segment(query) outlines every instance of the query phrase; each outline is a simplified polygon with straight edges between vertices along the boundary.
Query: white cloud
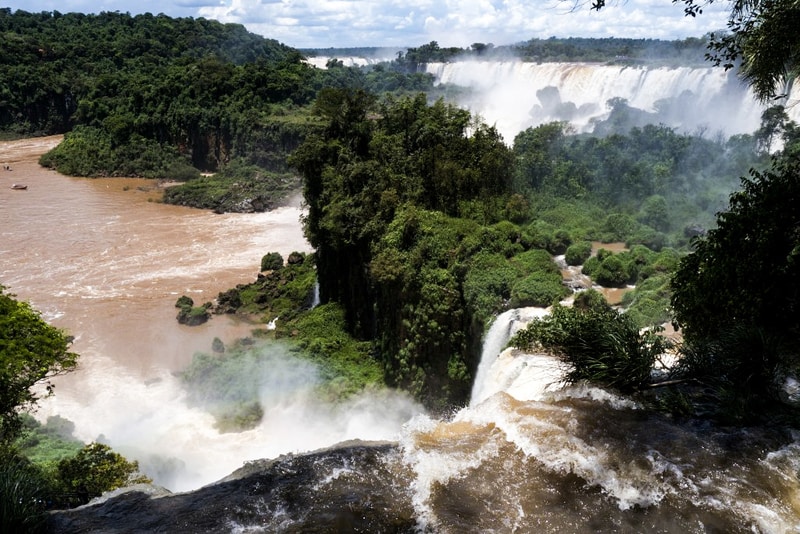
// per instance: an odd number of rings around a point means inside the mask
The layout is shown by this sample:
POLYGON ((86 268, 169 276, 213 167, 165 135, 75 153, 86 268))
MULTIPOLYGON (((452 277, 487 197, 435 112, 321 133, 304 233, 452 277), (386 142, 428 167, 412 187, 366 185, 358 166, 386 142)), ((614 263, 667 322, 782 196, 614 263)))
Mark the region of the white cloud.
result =
POLYGON ((104 0, 96 3, 85 0, 11 0, 9 8, 29 11, 94 12, 105 11, 165 13, 172 16, 198 16, 243 24, 251 31, 296 47, 377 46, 416 46, 435 40, 442 46, 468 46, 475 42, 492 42, 498 45, 552 36, 563 37, 624 37, 669 39, 696 36, 724 28, 727 2, 716 2, 706 7, 703 14, 695 18, 684 16, 682 5, 666 0, 642 0, 610 1, 602 11, 592 11, 584 0, 225 0, 104 0))

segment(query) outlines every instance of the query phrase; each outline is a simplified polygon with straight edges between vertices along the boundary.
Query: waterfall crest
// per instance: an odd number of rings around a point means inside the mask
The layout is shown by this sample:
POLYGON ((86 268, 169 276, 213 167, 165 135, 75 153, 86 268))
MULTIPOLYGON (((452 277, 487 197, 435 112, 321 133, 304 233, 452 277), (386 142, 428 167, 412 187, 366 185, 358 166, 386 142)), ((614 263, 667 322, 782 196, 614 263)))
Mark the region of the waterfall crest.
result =
MULTIPOLYGON (((701 129, 712 135, 719 132, 729 135, 754 132, 758 127, 764 106, 755 99, 751 90, 733 72, 713 67, 694 68, 640 67, 578 63, 535 63, 510 60, 506 61, 466 61, 426 64, 425 71, 434 76, 437 84, 451 84, 472 88, 471 92, 460 98, 458 104, 482 116, 487 123, 495 125, 508 143, 512 142, 517 133, 529 127, 554 121, 568 121, 578 131, 591 133, 595 121, 607 118, 610 109, 606 102, 615 98, 626 99, 629 106, 654 114, 653 123, 662 123, 688 134, 701 129)), ((800 117, 799 93, 791 86, 784 104, 791 119, 798 121, 800 117)))

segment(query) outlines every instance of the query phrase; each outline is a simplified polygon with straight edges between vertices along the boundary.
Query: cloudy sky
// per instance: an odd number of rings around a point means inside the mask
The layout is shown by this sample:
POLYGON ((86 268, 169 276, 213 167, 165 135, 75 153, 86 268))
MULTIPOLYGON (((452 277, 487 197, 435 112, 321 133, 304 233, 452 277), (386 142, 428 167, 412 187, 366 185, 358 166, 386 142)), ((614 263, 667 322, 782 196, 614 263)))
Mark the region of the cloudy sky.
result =
POLYGON ((671 39, 700 36, 711 31, 724 29, 727 1, 717 1, 696 18, 684 17, 682 4, 674 4, 669 0, 610 0, 608 7, 597 13, 589 9, 590 0, 226 0, 12 0, 0 1, 0 6, 32 12, 49 11, 95 13, 106 11, 128 12, 133 15, 146 12, 166 14, 175 17, 202 17, 243 24, 248 30, 298 48, 361 46, 417 46, 435 40, 442 46, 466 47, 475 42, 508 44, 533 38, 562 37, 620 37, 671 39))

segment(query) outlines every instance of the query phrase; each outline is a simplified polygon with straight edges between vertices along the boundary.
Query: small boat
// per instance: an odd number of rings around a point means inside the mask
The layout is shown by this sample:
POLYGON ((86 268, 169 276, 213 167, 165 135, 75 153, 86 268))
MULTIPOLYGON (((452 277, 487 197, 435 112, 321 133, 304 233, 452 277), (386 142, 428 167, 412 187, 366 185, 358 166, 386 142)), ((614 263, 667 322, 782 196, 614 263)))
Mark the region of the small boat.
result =
POLYGON ((16 184, 16 183, 11 185, 11 189, 22 190, 23 190, 27 189, 27 185, 21 184, 16 184))

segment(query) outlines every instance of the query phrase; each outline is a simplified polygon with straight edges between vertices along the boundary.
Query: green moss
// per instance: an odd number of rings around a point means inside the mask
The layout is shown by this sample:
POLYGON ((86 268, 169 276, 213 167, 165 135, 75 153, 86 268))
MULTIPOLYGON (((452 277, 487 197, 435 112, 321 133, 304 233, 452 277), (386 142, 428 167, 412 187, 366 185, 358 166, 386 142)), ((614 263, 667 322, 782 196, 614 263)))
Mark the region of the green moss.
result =
POLYGON ((316 279, 316 273, 313 256, 300 253, 292 253, 293 262, 278 270, 271 270, 259 276, 257 280, 249 284, 241 284, 235 288, 219 294, 217 300, 216 313, 236 313, 256 316, 260 322, 267 323, 279 316, 284 322, 296 316, 300 311, 309 307, 316 279))
POLYGON ((326 304, 317 307, 303 314, 293 321, 277 331, 276 335, 284 336, 289 335, 296 341, 304 356, 321 365, 325 376, 330 383, 324 386, 331 397, 346 396, 358 391, 383 384, 383 370, 380 362, 371 356, 371 343, 357 341, 347 333, 343 310, 337 304, 326 304))

